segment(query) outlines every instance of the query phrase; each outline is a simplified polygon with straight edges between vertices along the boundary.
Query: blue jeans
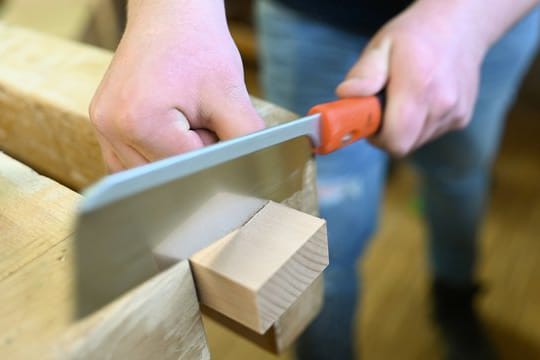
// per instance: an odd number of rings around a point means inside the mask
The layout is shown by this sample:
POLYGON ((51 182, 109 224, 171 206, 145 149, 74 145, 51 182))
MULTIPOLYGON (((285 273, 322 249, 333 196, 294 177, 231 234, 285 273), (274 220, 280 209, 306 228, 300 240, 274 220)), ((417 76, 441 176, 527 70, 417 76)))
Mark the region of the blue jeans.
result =
MULTIPOLYGON (((488 195, 490 169, 497 150, 505 116, 514 99, 519 84, 535 53, 538 41, 540 20, 539 11, 534 11, 513 28, 489 51, 482 68, 480 90, 471 124, 463 131, 450 133, 416 151, 410 158, 422 177, 421 191, 429 237, 430 266, 434 276, 456 284, 470 284, 473 280, 477 237, 488 195)), ((320 213, 327 220, 330 257, 330 265, 325 272, 325 303, 321 313, 300 338, 297 344, 297 354, 300 359, 335 359, 344 360, 354 358, 353 329, 360 281, 357 277, 356 264, 376 227, 386 171, 387 155, 363 140, 332 154, 317 158, 317 179, 320 213)), ((369 39, 363 36, 346 32, 315 21, 270 0, 259 0, 256 7, 256 16, 258 25, 263 87, 268 100, 301 114, 306 112, 312 105, 335 99, 334 90, 354 63, 369 39)))

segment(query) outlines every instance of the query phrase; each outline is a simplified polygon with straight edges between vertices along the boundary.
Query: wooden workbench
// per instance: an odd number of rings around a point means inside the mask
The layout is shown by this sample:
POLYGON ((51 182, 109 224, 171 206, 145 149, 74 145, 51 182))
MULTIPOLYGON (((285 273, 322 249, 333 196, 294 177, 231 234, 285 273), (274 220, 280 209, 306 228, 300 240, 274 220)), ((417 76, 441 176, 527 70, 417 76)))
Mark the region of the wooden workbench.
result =
MULTIPOLYGON (((148 281, 98 312, 79 322, 73 320, 74 294, 73 222, 76 206, 82 197, 74 190, 80 190, 105 175, 104 165, 87 116, 87 109, 90 98, 111 58, 110 52, 0 24, 0 150, 8 153, 0 156, 0 358, 12 359, 53 358, 173 359, 184 358, 204 359, 209 357, 193 280, 188 261, 183 261, 148 281)), ((265 334, 258 334, 218 313, 209 311, 216 319, 267 349, 278 352, 289 346, 316 314, 321 304, 321 282, 319 278, 280 316, 265 334)), ((303 189, 285 202, 290 206, 314 214, 316 210, 314 183, 314 164, 306 168, 303 189)), ((268 124, 290 120, 296 115, 254 99, 257 108, 268 124)))

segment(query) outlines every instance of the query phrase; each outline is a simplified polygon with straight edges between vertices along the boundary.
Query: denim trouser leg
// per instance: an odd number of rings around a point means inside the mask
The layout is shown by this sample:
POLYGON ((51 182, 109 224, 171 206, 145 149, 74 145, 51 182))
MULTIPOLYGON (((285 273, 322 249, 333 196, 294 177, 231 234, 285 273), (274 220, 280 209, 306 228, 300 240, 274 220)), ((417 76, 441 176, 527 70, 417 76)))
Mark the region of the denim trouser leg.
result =
POLYGON ((497 150, 507 112, 512 104, 522 78, 534 56, 540 32, 540 14, 538 9, 519 23, 493 46, 487 55, 483 64, 478 98, 470 125, 463 131, 449 133, 439 139, 424 146, 412 155, 412 160, 420 171, 423 180, 421 190, 429 233, 430 247, 430 264, 434 276, 458 285, 471 283, 474 279, 474 268, 476 257, 476 243, 488 196, 491 166, 497 150))
MULTIPOLYGON (((330 264, 325 273, 325 294, 323 310, 319 316, 300 338, 297 345, 297 356, 302 359, 340 359, 345 360, 353 358, 353 328, 358 289, 356 263, 373 231, 376 223, 387 158, 384 153, 362 140, 333 154, 317 157, 317 179, 320 213, 327 221, 330 258, 330 264)), ((334 90, 348 69, 353 65, 366 41, 364 37, 351 35, 305 18, 269 1, 259 1, 256 9, 259 29, 263 84, 266 98, 273 102, 302 114, 314 104, 335 99, 334 90)))
MULTIPOLYGON (((486 199, 490 165, 496 151, 503 124, 503 119, 515 93, 515 89, 533 54, 537 38, 537 15, 530 15, 491 49, 483 67, 479 98, 472 123, 466 130, 447 135, 416 152, 412 157, 423 176, 423 192, 431 242, 431 263, 436 275, 459 283, 470 282, 475 258, 475 242, 486 199)), ((359 142, 335 153, 317 158, 320 214, 327 219, 330 251, 330 266, 325 272, 325 304, 321 314, 301 337, 297 345, 297 353, 300 359, 351 359, 353 355, 353 330, 358 282, 355 265, 376 225, 387 159, 385 155, 365 142, 359 142)), ((368 38, 334 29, 267 0, 258 0, 256 10, 259 29, 263 85, 266 99, 302 114, 313 104, 334 99, 334 89, 357 59, 368 38)))

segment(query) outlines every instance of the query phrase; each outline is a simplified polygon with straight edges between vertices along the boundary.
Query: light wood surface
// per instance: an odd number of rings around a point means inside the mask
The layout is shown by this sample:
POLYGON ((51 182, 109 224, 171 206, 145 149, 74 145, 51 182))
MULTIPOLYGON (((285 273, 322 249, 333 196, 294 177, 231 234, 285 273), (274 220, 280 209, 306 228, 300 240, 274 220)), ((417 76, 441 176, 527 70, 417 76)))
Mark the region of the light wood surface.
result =
POLYGON ((72 326, 56 345, 55 355, 60 358, 85 360, 90 359, 135 359, 144 360, 153 358, 166 360, 189 359, 209 359, 210 355, 200 316, 199 306, 188 261, 183 261, 178 263, 90 317, 72 326))
POLYGON ((325 221, 321 219, 270 201, 254 214, 244 225, 192 256, 190 260, 200 299, 202 303, 261 334, 266 332, 313 282, 328 264, 328 253, 325 221))
POLYGON ((193 282, 187 261, 179 263, 165 272, 160 274, 95 314, 79 323, 75 323, 73 316, 75 306, 74 285, 74 252, 71 225, 76 204, 80 199, 80 195, 43 176, 5 155, 0 152, 0 255, 0 270, 0 359, 41 359, 45 358, 74 359, 120 358, 147 359, 159 353, 161 358, 170 359, 186 358, 193 359, 203 359, 209 357, 193 282))

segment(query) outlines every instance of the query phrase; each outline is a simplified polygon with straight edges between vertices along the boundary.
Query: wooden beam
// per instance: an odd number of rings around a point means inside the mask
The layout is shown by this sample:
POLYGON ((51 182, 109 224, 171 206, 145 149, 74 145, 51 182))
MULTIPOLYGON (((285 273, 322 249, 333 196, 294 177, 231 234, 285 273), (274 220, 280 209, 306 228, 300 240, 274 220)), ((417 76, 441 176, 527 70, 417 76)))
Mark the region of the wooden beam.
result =
POLYGON ((328 263, 328 253, 325 221, 321 219, 273 202, 268 202, 245 224, 191 257, 190 261, 201 303, 242 324, 260 334, 264 334, 319 276, 328 263))
POLYGON ((0 359, 20 359, 49 358, 62 359, 103 358, 112 356, 116 358, 147 359, 158 352, 163 359, 204 359, 209 357, 193 282, 187 261, 181 262, 142 285, 80 323, 74 321, 74 253, 71 223, 75 207, 80 199, 80 195, 41 175, 0 152, 0 251, 2 255, 0 264, 0 359))
POLYGON ((111 54, 105 51, 15 27, 0 24, 0 95, 0 149, 42 173, 59 181, 65 185, 79 190, 105 175, 105 168, 94 132, 88 120, 87 109, 93 93, 111 58, 111 54))

